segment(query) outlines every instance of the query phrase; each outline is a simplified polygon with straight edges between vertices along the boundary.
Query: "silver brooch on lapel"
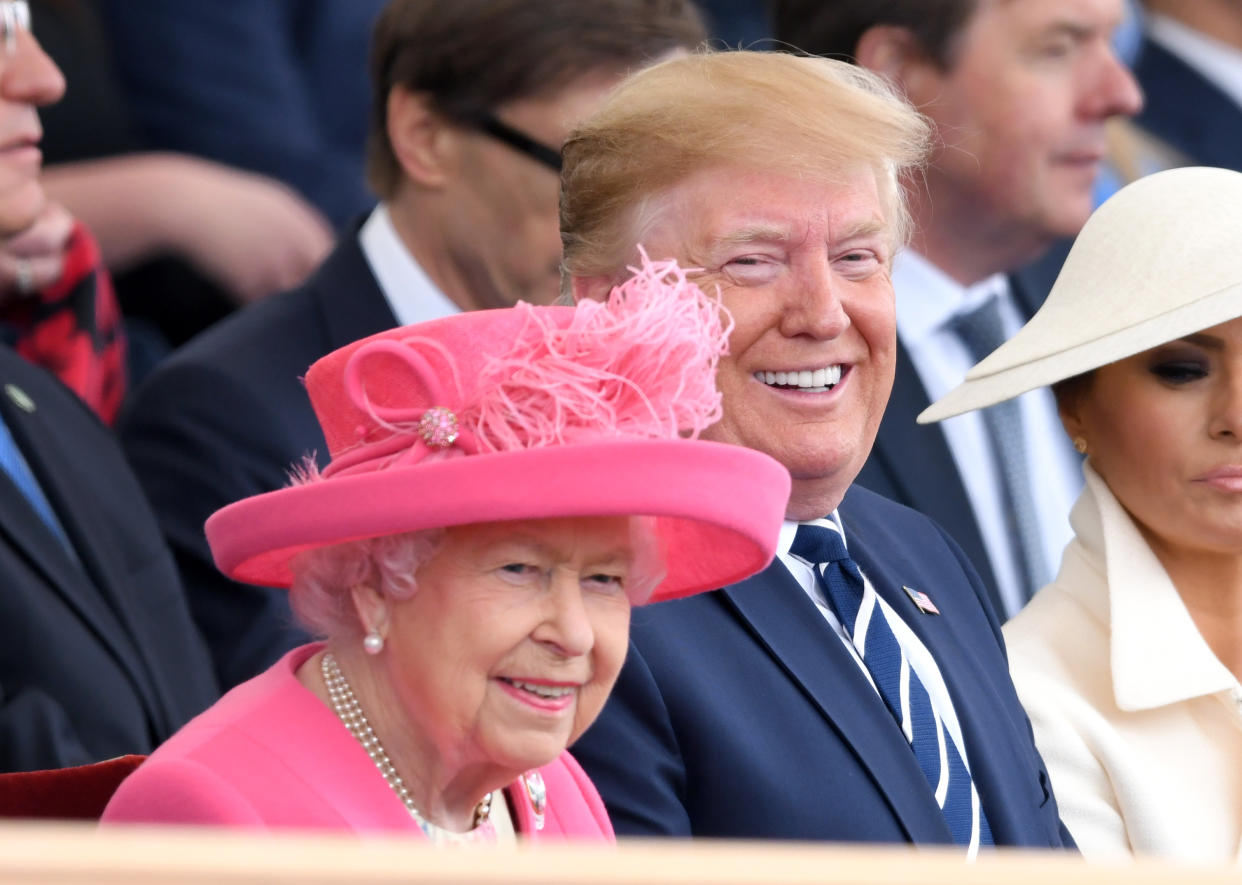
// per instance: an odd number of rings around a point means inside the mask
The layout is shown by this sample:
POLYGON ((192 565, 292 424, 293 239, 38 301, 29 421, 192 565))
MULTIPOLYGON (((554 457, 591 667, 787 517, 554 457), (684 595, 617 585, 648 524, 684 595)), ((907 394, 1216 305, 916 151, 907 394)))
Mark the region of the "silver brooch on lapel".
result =
POLYGON ((523 775, 522 780, 534 811, 534 825, 536 830, 542 830, 544 826, 545 816, 547 805, 547 796, 546 787, 541 775, 538 771, 529 771, 523 775))

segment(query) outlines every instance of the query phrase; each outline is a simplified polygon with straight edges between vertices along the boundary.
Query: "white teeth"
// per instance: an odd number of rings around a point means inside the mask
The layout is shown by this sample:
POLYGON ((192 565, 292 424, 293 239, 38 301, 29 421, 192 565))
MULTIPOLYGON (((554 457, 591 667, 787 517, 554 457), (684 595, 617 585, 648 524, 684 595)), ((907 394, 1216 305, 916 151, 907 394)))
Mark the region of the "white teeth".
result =
POLYGON ((572 693, 576 690, 576 686, 552 686, 537 684, 515 680, 509 680, 514 686, 542 697, 547 698, 558 698, 572 693))
POLYGON ((754 376, 757 380, 768 385, 794 387, 801 389, 820 391, 833 388, 840 381, 842 370, 840 364, 814 370, 784 371, 773 372, 769 371, 756 372, 754 376))

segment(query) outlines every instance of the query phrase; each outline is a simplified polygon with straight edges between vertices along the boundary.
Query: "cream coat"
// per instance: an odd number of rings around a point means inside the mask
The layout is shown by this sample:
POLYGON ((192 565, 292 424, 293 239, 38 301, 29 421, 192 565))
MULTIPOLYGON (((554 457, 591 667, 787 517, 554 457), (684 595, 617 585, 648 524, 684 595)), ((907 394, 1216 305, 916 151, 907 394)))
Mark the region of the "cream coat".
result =
POLYGON ((1036 743, 1049 769, 1062 818, 1087 858, 1102 858, 1134 852, 1198 861, 1238 860, 1242 830, 1242 687, 1207 646, 1164 569, 1102 479, 1087 466, 1086 486, 1070 517, 1076 536, 1067 548, 1057 578, 1005 627, 1012 676, 1035 731, 1036 743))

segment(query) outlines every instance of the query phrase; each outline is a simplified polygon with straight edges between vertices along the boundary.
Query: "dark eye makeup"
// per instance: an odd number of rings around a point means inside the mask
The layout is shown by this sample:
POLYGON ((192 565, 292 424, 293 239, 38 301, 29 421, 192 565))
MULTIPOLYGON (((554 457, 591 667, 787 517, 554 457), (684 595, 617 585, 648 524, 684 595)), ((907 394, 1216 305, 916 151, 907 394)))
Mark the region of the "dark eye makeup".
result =
POLYGON ((1151 365, 1149 371, 1162 381, 1175 385, 1185 384, 1206 377, 1208 373, 1208 365, 1206 360, 1198 359, 1164 359, 1151 365))

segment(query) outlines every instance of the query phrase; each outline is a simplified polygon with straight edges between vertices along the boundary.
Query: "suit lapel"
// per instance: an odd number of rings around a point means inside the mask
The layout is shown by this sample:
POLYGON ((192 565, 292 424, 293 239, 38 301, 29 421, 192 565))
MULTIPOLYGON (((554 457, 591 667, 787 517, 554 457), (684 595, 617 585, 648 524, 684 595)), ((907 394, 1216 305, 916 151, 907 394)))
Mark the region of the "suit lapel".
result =
POLYGON ((359 223, 349 235, 343 237, 337 247, 316 273, 310 284, 320 305, 328 336, 331 351, 360 339, 394 327, 396 319, 360 247, 358 237, 359 223), (341 291, 353 292, 352 298, 341 298, 341 291))
POLYGON ((1063 266, 1073 242, 1072 237, 1058 241, 1046 250, 1038 259, 1023 266, 1009 275, 1008 282, 1013 300, 1024 322, 1028 321, 1042 306, 1063 266))
POLYGON ((893 389, 870 458, 889 475, 897 500, 917 503, 917 509, 949 530, 980 573, 996 610, 1002 611, 989 558, 963 483, 939 425, 918 425, 912 420, 931 403, 906 350, 899 340, 897 344, 897 366, 893 389))
MULTIPOLYGON (((37 514, 24 495, 6 473, 0 472, 0 530, 15 549, 20 552, 48 583, 59 588, 76 588, 83 580, 83 575, 56 537, 37 514)), ((76 593, 67 599, 84 616, 95 611, 94 600, 80 599, 76 593)), ((21 434, 14 429, 13 435, 20 448, 26 450, 21 441, 21 434)), ((43 484, 38 469, 31 463, 31 468, 43 484)), ((59 509, 53 501, 53 508, 59 513, 59 509)), ((37 459, 27 457, 29 463, 37 459)))
POLYGON ((841 735, 870 774, 912 842, 919 843, 952 841, 946 822, 926 790, 910 790, 910 784, 924 779, 910 748, 893 719, 849 652, 787 569, 778 559, 762 573, 722 591, 723 599, 749 627, 764 648, 806 694, 810 701, 841 735))
POLYGON ((94 502, 73 488, 79 469, 72 451, 68 451, 36 401, 31 411, 16 407, 7 396, 0 396, 0 410, 13 436, 66 532, 77 558, 76 563, 7 475, 0 477, 0 529, 43 577, 51 589, 88 625, 129 676, 156 724, 162 724, 161 704, 157 703, 147 671, 132 641, 133 626, 124 620, 125 602, 117 598, 116 579, 107 561, 108 554, 95 539, 94 502))
MULTIPOLYGON (((881 597, 896 611, 933 656, 951 697, 967 750, 972 777, 983 801, 995 838, 1010 842, 1022 835, 1030 836, 1030 821, 1019 817, 1032 806, 1014 800, 1022 795, 1023 786, 1033 794, 1035 776, 1029 759, 1018 752, 1029 745, 1031 737, 997 712, 1017 708, 1016 697, 1004 698, 998 680, 1010 686, 1002 655, 987 655, 980 645, 981 629, 994 636, 984 614, 975 603, 974 591, 967 586, 939 592, 946 576, 922 571, 888 540, 877 544, 870 536, 866 523, 854 520, 843 506, 841 513, 851 554, 881 597), (941 609, 939 616, 923 614, 903 589, 904 585, 926 592, 941 609), (1019 783, 1018 778, 1025 778, 1030 784, 1019 783)), ((948 579, 965 581, 965 575, 949 575, 948 579)))

